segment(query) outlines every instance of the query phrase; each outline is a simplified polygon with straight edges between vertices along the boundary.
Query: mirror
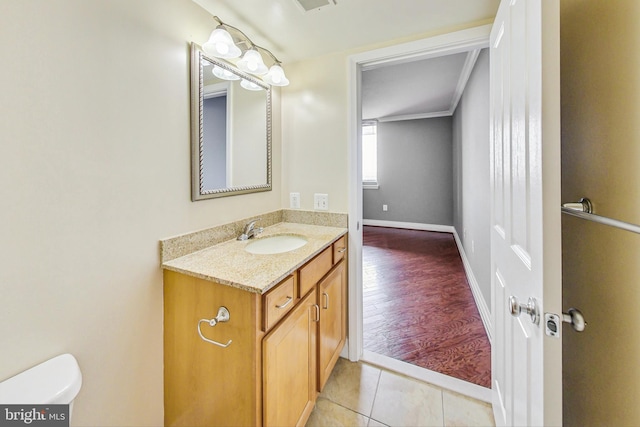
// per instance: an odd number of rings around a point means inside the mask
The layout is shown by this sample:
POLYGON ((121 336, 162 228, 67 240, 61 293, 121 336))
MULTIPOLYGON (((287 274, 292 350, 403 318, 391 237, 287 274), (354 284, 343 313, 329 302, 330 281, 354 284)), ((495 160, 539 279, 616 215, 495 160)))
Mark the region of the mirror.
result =
POLYGON ((241 71, 229 63, 207 56, 197 44, 191 43, 191 117, 192 201, 263 191, 270 191, 272 187, 271 152, 271 87, 255 77, 241 71))

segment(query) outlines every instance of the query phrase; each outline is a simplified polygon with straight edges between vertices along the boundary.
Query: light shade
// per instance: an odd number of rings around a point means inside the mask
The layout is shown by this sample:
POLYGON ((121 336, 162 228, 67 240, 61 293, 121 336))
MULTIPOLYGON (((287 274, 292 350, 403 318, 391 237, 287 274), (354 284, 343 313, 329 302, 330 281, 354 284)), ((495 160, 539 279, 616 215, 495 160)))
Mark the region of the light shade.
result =
POLYGON ((222 28, 217 28, 212 32, 208 41, 203 44, 202 48, 204 52, 212 56, 220 58, 236 58, 241 55, 241 51, 235 44, 230 34, 222 28))
POLYGON ((242 58, 237 62, 237 66, 242 70, 249 73, 256 75, 262 75, 267 74, 268 70, 260 54, 257 50, 253 49, 248 49, 242 58))
POLYGON ((282 68, 282 67, 276 64, 271 66, 267 74, 263 79, 267 83, 274 86, 285 86, 289 85, 289 81, 286 77, 282 68))
POLYGON ((257 91, 263 90, 264 89, 260 86, 254 83, 244 79, 242 79, 241 83, 240 83, 242 87, 248 90, 257 91))
POLYGON ((215 76, 220 79, 227 80, 239 80, 240 78, 239 76, 231 72, 216 65, 214 65, 212 72, 214 76, 215 76))

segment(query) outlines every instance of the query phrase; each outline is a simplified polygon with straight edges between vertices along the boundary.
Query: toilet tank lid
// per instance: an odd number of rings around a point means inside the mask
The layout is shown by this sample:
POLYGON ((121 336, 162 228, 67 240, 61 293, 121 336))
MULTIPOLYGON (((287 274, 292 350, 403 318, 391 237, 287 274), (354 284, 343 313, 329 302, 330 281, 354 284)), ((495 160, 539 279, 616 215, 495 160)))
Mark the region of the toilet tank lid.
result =
POLYGON ((69 404, 74 400, 82 385, 82 375, 78 364, 74 356, 70 354, 62 354, 18 374, 0 383, 0 404, 69 404))

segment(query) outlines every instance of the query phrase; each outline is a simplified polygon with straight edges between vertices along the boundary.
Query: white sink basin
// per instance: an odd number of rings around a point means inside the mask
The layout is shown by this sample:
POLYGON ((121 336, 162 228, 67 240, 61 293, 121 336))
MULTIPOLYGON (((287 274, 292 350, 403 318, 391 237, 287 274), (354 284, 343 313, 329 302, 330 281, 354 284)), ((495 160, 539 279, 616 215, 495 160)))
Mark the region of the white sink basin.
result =
POLYGON ((245 248, 246 251, 253 254, 276 254, 288 252, 299 248, 303 246, 307 243, 307 239, 301 236, 293 235, 276 235, 267 237, 260 238, 249 243, 245 248))

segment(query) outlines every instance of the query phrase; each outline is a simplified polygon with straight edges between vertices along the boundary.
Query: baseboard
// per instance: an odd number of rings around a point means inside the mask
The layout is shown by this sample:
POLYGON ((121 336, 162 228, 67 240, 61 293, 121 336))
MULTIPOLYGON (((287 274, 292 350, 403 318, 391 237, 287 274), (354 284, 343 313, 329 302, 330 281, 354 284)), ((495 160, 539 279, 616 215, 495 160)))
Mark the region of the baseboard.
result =
POLYGON ((381 220, 363 219, 363 225, 405 229, 409 229, 425 231, 445 232, 452 233, 455 231, 455 227, 447 225, 430 224, 418 223, 402 222, 381 220))
POLYGON ((491 322, 491 313, 485 299, 481 292, 477 281, 474 275, 461 241, 455 229, 454 228, 453 235, 455 240, 462 260, 472 293, 485 328, 489 341, 492 345, 492 332, 493 330, 491 322))

